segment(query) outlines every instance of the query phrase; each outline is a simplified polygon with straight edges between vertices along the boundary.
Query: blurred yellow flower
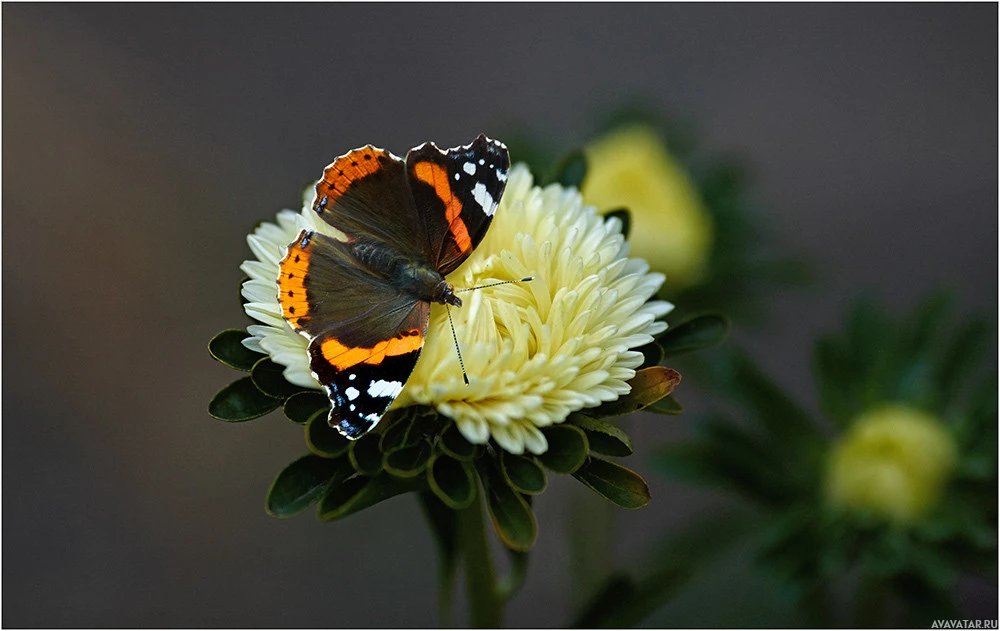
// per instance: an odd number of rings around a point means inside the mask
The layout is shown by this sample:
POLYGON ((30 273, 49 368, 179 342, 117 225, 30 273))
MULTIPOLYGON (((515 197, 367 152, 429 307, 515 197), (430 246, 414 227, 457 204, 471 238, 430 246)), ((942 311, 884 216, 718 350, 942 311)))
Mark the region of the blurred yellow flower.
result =
POLYGON ((916 409, 901 405, 887 405, 866 413, 856 420, 832 451, 827 472, 827 494, 832 506, 838 509, 872 514, 900 524, 910 523, 924 515, 937 504, 956 464, 957 446, 945 427, 934 418, 916 409))
POLYGON ((712 221, 697 191, 684 170, 667 152, 658 134, 648 126, 636 125, 614 131, 592 143, 585 151, 589 166, 581 191, 586 204, 595 206, 602 212, 625 207, 632 213, 632 224, 630 237, 631 255, 646 260, 655 271, 663 272, 666 276, 665 287, 679 289, 698 283, 704 273, 713 239, 712 221))
MULTIPOLYGON (((470 383, 465 385, 444 306, 433 303, 428 334, 417 365, 392 408, 427 404, 452 419, 468 441, 483 444, 491 438, 511 453, 543 453, 549 446, 540 428, 564 421, 571 412, 613 400, 630 391, 628 382, 644 359, 636 349, 667 328, 660 318, 673 308, 667 301, 651 300, 665 279, 640 259, 629 258, 619 219, 604 220, 593 207, 583 205, 578 191, 557 186, 536 187, 528 168, 517 164, 510 172, 507 186, 488 234, 465 263, 447 277, 457 290, 531 276, 531 282, 503 285, 460 294, 464 307, 451 310, 470 383)), ((300 229, 333 232, 311 209, 312 193, 308 190, 302 212, 281 211, 275 223, 264 222, 247 239, 256 260, 246 260, 240 268, 249 276, 242 289, 247 314, 259 322, 247 328, 251 336, 242 342, 250 349, 267 354, 284 367, 285 379, 302 387, 320 388, 310 372, 306 339, 287 326, 277 300, 278 262, 300 229)))

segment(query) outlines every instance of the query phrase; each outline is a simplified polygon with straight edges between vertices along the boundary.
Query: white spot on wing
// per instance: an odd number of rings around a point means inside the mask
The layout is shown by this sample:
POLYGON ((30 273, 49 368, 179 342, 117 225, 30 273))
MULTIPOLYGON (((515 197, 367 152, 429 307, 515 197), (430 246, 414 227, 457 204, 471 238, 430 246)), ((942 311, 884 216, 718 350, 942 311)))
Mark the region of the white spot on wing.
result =
POLYGON ((390 381, 380 380, 371 383, 368 389, 369 396, 375 397, 396 398, 402 389, 403 385, 400 381, 390 381))
POLYGON ((360 395, 360 391, 353 387, 350 387, 345 390, 345 394, 347 395, 348 399, 352 401, 356 399, 360 395))
MULTIPOLYGON (((466 162, 463 166, 463 171, 470 175, 474 175, 476 170, 475 164, 471 162, 466 162)), ((456 178, 457 180, 457 173, 456 178)))
POLYGON ((484 165, 485 163, 485 159, 482 158, 478 161, 480 165, 484 165))
POLYGON ((487 190, 485 185, 482 183, 477 183, 473 188, 473 196, 474 198, 488 216, 492 216, 495 212, 496 206, 492 197, 487 190))
POLYGON ((507 172, 502 170, 497 170, 496 174, 497 178, 500 182, 504 182, 507 181, 507 172))
POLYGON ((356 374, 352 374, 350 375, 349 376, 349 380, 353 381, 354 380, 356 379, 356 374))

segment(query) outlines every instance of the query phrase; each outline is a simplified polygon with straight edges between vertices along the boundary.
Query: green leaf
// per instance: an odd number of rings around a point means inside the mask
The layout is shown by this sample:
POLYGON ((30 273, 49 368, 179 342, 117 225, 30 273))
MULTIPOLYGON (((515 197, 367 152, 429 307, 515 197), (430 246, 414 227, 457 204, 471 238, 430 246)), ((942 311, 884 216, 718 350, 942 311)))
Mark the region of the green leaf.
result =
POLYGON ((310 454, 297 459, 280 472, 274 480, 268 492, 266 500, 266 512, 275 517, 290 517, 306 509, 320 497, 330 484, 335 484, 353 475, 354 471, 346 459, 333 460, 310 454))
POLYGON ((220 332, 209 343, 208 349, 212 357, 218 361, 232 368, 246 372, 250 371, 255 363, 265 356, 249 349, 243 345, 242 341, 251 336, 244 330, 231 329, 220 332))
POLYGON ((669 395, 646 407, 646 411, 669 415, 676 415, 683 412, 683 408, 672 395, 669 395))
POLYGON ((629 238, 631 226, 631 214, 629 210, 625 208, 621 208, 614 210, 602 214, 606 221, 614 216, 622 222, 622 227, 621 231, 623 236, 627 239, 629 238))
POLYGON ((380 435, 370 432, 350 442, 348 453, 352 464, 357 472, 362 475, 371 477, 379 473, 382 469, 382 453, 380 449, 380 435))
POLYGON ((580 188, 585 177, 588 166, 586 156, 582 150, 575 150, 564 157, 557 165, 555 169, 554 174, 550 181, 566 187, 580 188))
POLYGON ((631 455, 633 451, 629 437, 619 428, 610 424, 590 417, 580 413, 573 413, 568 417, 567 422, 580 428, 586 433, 591 452, 595 452, 609 456, 622 457, 631 455))
POLYGON ((439 576, 438 603, 441 628, 451 628, 451 603, 458 563, 458 529, 457 516, 454 510, 443 502, 432 492, 422 491, 418 495, 423 512, 430 526, 439 550, 439 576))
POLYGON ((306 424, 312 416, 318 412, 323 411, 328 415, 330 404, 329 400, 326 395, 316 391, 305 391, 293 395, 286 400, 283 405, 283 411, 286 417, 291 421, 298 424, 306 424))
POLYGON ((635 375, 629 382, 632 389, 629 393, 620 397, 616 400, 605 403, 595 408, 584 410, 588 416, 597 417, 617 416, 631 413, 640 410, 670 394, 681 381, 681 375, 675 370, 661 366, 654 366, 636 371, 635 375))
POLYGON ((250 374, 258 389, 272 397, 283 399, 308 389, 289 383, 284 377, 283 373, 284 367, 265 357, 254 364, 250 374))
POLYGON ((497 534, 504 545, 514 550, 526 552, 532 548, 537 538, 537 526, 532 509, 521 495, 516 492, 508 485, 492 462, 482 464, 480 475, 484 485, 487 507, 492 519, 497 534))
POLYGON ((475 469, 470 463, 457 460, 448 455, 441 453, 436 453, 430 459, 427 470, 427 481, 432 492, 445 504, 450 508, 456 510, 464 509, 472 504, 476 497, 475 469))
POLYGON ((648 487, 644 479, 634 472, 617 464, 592 455, 587 463, 574 473, 574 477, 597 493, 620 507, 628 509, 638 509, 648 504, 651 499, 648 487))
POLYGON ((686 321, 676 326, 672 326, 659 336, 657 340, 662 348, 665 356, 669 357, 717 345, 725 339, 729 328, 729 323, 726 318, 718 314, 705 314, 686 321))
POLYGON ((319 410, 308 420, 305 431, 305 441, 310 451, 317 455, 329 458, 335 458, 347 452, 351 442, 328 424, 328 410, 319 410))
POLYGON ((423 478, 396 478, 386 473, 381 473, 374 477, 356 475, 339 484, 331 486, 321 500, 318 513, 320 519, 326 521, 340 519, 400 494, 425 488, 423 478))
POLYGON ((280 406, 281 401, 268 396, 256 388, 251 377, 244 377, 225 387, 215 395, 209 404, 208 409, 209 414, 216 419, 231 422, 239 422, 251 420, 265 415, 280 406))
POLYGON ((409 478, 420 474, 425 470, 432 452, 431 444, 424 439, 414 444, 398 448, 385 454, 383 461, 383 466, 387 472, 397 477, 409 478))
POLYGON ((452 423, 445 430, 441 435, 439 445, 444 452, 456 459, 466 461, 471 461, 476 455, 477 447, 465 439, 460 432, 456 424, 452 423))
POLYGON ((664 351, 656 340, 644 346, 637 349, 639 352, 643 353, 644 358, 640 368, 644 368, 652 366, 659 365, 664 360, 664 351))
POLYGON ((517 491, 524 494, 535 495, 542 493, 546 489, 547 481, 544 471, 534 458, 515 455, 500 449, 500 464, 504 477, 509 485, 517 491))
POLYGON ((559 424, 542 430, 548 442, 548 449, 542 454, 538 458, 545 467, 557 473, 564 474, 571 474, 581 467, 586 460, 589 449, 589 444, 584 432, 573 425, 559 424))

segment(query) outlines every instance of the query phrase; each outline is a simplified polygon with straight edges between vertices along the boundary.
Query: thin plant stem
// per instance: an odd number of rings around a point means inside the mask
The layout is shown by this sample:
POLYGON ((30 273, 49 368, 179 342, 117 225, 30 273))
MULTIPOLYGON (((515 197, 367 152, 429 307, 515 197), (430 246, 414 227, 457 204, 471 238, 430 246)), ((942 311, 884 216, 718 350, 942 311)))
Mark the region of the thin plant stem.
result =
POLYGON ((464 562, 466 584, 469 602, 471 628, 500 628, 503 624, 503 603, 498 590, 483 515, 482 492, 480 498, 469 507, 460 511, 458 515, 460 551, 464 562))

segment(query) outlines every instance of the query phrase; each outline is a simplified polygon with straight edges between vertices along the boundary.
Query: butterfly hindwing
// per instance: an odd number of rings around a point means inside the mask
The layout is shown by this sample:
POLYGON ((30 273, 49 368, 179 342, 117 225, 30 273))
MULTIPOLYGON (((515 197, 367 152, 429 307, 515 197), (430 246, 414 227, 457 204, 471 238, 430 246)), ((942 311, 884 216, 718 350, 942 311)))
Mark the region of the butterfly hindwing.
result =
POLYGON ((389 406, 401 391, 416 363, 424 342, 429 318, 429 302, 401 299, 381 305, 379 313, 373 319, 333 328, 312 340, 309 346, 310 366, 315 377, 324 387, 331 402, 329 424, 348 438, 356 439, 377 424, 389 406))
POLYGON ((405 160, 406 171, 416 207, 426 223, 426 233, 430 243, 430 262, 443 276, 457 268, 470 254, 486 234, 506 185, 510 161, 506 146, 481 134, 472 144, 442 151, 432 143, 426 143, 409 151, 405 160))
POLYGON ((429 304, 395 288, 387 281, 366 271, 354 261, 349 244, 315 232, 303 231, 289 247, 279 266, 279 301, 286 321, 309 340, 310 367, 313 375, 325 389, 331 401, 330 424, 348 437, 357 438, 375 424, 398 394, 413 368, 424 342, 429 316, 429 304))

